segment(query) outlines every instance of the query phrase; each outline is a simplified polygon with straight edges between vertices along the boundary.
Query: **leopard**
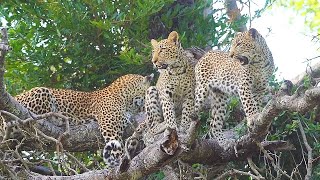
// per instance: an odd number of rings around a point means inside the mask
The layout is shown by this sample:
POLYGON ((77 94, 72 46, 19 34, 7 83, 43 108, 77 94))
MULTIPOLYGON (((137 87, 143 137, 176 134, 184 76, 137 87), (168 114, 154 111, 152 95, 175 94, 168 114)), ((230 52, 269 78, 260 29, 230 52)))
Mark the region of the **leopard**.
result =
POLYGON ((152 61, 154 68, 158 70, 159 73, 159 77, 155 86, 151 86, 146 92, 145 99, 146 97, 145 106, 146 116, 145 121, 139 124, 132 136, 127 139, 126 145, 127 155, 130 159, 131 152, 138 143, 138 139, 142 138, 146 146, 147 145, 152 144, 155 136, 167 130, 177 130, 184 133, 189 127, 191 121, 193 120, 191 115, 194 109, 194 93, 195 83, 194 68, 198 57, 206 53, 202 49, 195 47, 184 49, 179 40, 179 35, 176 31, 172 31, 168 36, 167 39, 160 40, 159 42, 153 39, 151 40, 152 50, 152 61))
POLYGON ((194 109, 194 91, 195 85, 194 64, 193 66, 194 59, 190 56, 188 52, 184 50, 179 40, 179 35, 176 31, 172 31, 168 36, 167 39, 163 39, 159 41, 153 39, 151 40, 152 50, 152 60, 153 65, 159 72, 159 77, 156 84, 156 88, 159 94, 159 99, 161 106, 166 129, 177 129, 179 123, 179 129, 182 130, 186 129, 192 120, 191 115, 194 109), (180 122, 177 122, 177 117, 181 115, 181 119, 180 122))
POLYGON ((203 109, 205 100, 209 97, 211 98, 211 114, 209 118, 209 134, 223 147, 227 147, 226 144, 233 140, 225 137, 222 132, 224 120, 225 122, 228 101, 231 96, 238 96, 241 102, 247 121, 248 130, 252 129, 254 125, 258 123, 256 120, 263 106, 263 98, 269 91, 269 81, 273 73, 275 68, 272 54, 263 36, 254 28, 250 28, 249 30, 242 32, 236 33, 231 43, 230 51, 226 52, 217 50, 211 50, 204 55, 195 66, 195 77, 196 81, 195 98, 195 108, 194 112, 196 117, 203 109))
POLYGON ((44 87, 36 87, 26 92, 16 96, 15 99, 32 112, 36 114, 42 114, 50 112, 58 112, 75 118, 76 124, 83 124, 87 118, 94 118, 98 122, 100 131, 106 144, 103 149, 103 159, 107 167, 111 169, 116 167, 119 165, 124 152, 122 138, 124 129, 128 126, 131 117, 144 109, 144 101, 145 92, 150 86, 154 76, 153 74, 146 76, 135 74, 128 74, 120 77, 108 86, 100 90, 88 92, 78 91, 67 89, 56 89, 44 87))

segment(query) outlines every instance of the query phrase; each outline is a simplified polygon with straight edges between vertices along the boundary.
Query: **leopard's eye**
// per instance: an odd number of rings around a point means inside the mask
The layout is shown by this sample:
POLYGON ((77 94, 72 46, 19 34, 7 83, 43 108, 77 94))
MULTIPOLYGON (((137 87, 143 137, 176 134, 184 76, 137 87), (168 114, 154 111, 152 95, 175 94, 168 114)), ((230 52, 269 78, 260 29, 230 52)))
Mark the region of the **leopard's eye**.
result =
POLYGON ((160 50, 165 49, 167 48, 161 44, 160 43, 159 48, 160 50))

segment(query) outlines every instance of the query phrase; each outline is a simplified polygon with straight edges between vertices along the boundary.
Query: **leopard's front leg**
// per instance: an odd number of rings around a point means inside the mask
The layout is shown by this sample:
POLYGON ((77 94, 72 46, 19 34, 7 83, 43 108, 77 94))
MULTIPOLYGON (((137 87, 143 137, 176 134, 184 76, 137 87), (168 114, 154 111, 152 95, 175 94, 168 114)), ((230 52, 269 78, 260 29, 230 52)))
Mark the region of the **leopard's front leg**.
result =
POLYGON ((253 80, 252 78, 248 76, 244 76, 240 82, 239 81, 239 86, 238 93, 245 112, 247 119, 247 125, 249 128, 253 127, 254 124, 258 114, 260 110, 260 108, 257 102, 254 97, 253 90, 252 92, 253 86, 253 80))
POLYGON ((100 130, 105 142, 105 145, 103 151, 103 159, 108 168, 112 169, 112 168, 116 167, 120 164, 120 160, 123 154, 123 149, 122 136, 124 128, 124 123, 126 120, 123 114, 123 113, 111 110, 111 114, 106 115, 102 113, 101 112, 98 116, 98 121, 100 130))
POLYGON ((184 101, 182 105, 182 111, 181 124, 180 126, 181 130, 185 131, 186 130, 189 128, 190 124, 192 121, 192 116, 191 116, 194 112, 194 108, 195 104, 194 99, 194 94, 193 89, 190 89, 188 93, 184 99, 184 101))
POLYGON ((164 120, 166 123, 166 128, 169 129, 177 129, 176 117, 175 113, 173 97, 173 91, 170 89, 172 88, 166 88, 166 89, 162 91, 160 89, 160 100, 162 108, 164 120))

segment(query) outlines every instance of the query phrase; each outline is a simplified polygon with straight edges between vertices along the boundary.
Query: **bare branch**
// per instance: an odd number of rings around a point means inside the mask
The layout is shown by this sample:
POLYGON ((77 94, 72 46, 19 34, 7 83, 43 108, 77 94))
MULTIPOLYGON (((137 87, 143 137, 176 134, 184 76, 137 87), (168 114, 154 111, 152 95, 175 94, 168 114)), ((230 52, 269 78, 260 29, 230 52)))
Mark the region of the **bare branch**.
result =
POLYGON ((248 176, 252 178, 252 179, 261 180, 261 178, 257 176, 256 176, 249 172, 246 172, 234 169, 232 169, 224 173, 215 179, 216 180, 222 180, 227 179, 228 176, 236 176, 234 175, 248 176))
POLYGON ((247 159, 248 163, 252 171, 261 179, 265 179, 260 173, 261 171, 252 160, 252 158, 250 157, 248 158, 247 159))
POLYGON ((308 58, 307 59, 307 60, 303 62, 303 63, 311 61, 315 59, 320 58, 320 56, 314 56, 316 57, 308 58))
POLYGON ((311 179, 312 173, 312 165, 313 161, 312 154, 312 150, 313 150, 309 144, 306 137, 303 127, 300 120, 299 122, 298 120, 299 129, 301 133, 303 141, 304 144, 307 150, 308 156, 308 160, 306 169, 307 171, 307 173, 305 177, 305 180, 307 180, 311 179))
MULTIPOLYGON (((142 177, 151 173, 155 172, 164 166, 172 162, 178 158, 182 154, 186 153, 186 149, 182 149, 180 145, 174 155, 169 155, 162 150, 161 146, 167 142, 169 136, 164 136, 162 139, 147 147, 142 150, 142 152, 132 159, 128 168, 126 172, 120 173, 109 172, 104 170, 98 171, 92 171, 79 175, 58 177, 60 176, 35 176, 33 175, 29 176, 29 179, 36 179, 41 177, 41 179, 76 179, 78 178, 83 179, 90 176, 90 179, 114 179, 112 180, 119 179, 138 179, 142 177)), ((190 126, 189 130, 187 132, 184 136, 179 136, 182 147, 189 147, 193 142, 192 138, 194 138, 196 133, 196 128, 197 122, 193 121, 190 126)))
POLYGON ((73 161, 79 165, 84 172, 86 172, 90 171, 88 168, 79 161, 76 159, 78 158, 76 158, 71 154, 67 152, 64 153, 73 161))
POLYGON ((285 172, 277 165, 276 165, 274 160, 268 153, 261 144, 257 142, 258 147, 260 148, 261 152, 263 152, 264 156, 267 157, 268 161, 269 159, 271 163, 274 168, 275 169, 280 172, 280 173, 284 175, 288 178, 290 179, 290 176, 285 172))

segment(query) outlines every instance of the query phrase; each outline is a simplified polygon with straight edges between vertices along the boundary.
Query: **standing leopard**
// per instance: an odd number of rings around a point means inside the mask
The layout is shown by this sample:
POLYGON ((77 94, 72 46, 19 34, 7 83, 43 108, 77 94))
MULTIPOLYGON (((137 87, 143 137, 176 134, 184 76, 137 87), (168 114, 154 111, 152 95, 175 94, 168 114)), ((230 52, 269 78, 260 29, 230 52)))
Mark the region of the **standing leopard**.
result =
POLYGON ((144 76, 132 74, 128 74, 121 77, 116 80, 110 85, 104 89, 91 92, 84 92, 62 89, 54 89, 42 87, 36 87, 14 98, 35 114, 41 114, 51 112, 59 112, 71 116, 80 121, 75 123, 84 123, 83 120, 87 118, 93 118, 97 120, 99 125, 100 130, 105 141, 105 146, 103 152, 103 158, 107 166, 111 168, 117 166, 123 153, 122 136, 124 130, 130 118, 130 116, 138 112, 144 104, 144 98, 145 92, 148 88, 153 77, 153 74, 149 76, 144 76))
POLYGON ((200 59, 195 68, 196 85, 195 94, 195 113, 198 114, 201 110, 207 96, 211 93, 212 97, 212 107, 210 127, 212 136, 216 138, 222 146, 226 139, 222 136, 221 128, 222 129, 225 119, 228 96, 235 95, 239 96, 247 118, 247 124, 249 128, 253 126, 257 114, 261 109, 263 96, 268 92, 268 82, 274 70, 274 64, 272 54, 267 45, 264 38, 260 35, 256 29, 252 28, 248 31, 236 34, 232 42, 229 54, 225 52, 217 51, 210 51, 200 59))
POLYGON ((192 63, 194 59, 188 55, 188 53, 184 50, 179 41, 179 36, 176 31, 172 31, 169 35, 167 39, 164 39, 158 42, 152 38, 151 42, 153 50, 152 51, 152 62, 155 68, 157 68, 160 73, 158 80, 156 84, 156 89, 158 90, 160 103, 162 108, 163 116, 167 129, 177 129, 177 116, 181 115, 181 119, 180 126, 183 129, 187 128, 191 120, 190 116, 194 109, 194 91, 195 83, 194 70, 194 66, 192 63))
POLYGON ((127 155, 131 156, 131 151, 133 151, 139 140, 142 137, 146 145, 152 143, 154 136, 168 129, 175 129, 179 128, 182 132, 188 129, 191 121, 191 115, 194 109, 194 89, 195 85, 194 68, 196 61, 195 52, 199 57, 205 52, 202 50, 198 50, 194 48, 189 50, 184 50, 179 41, 179 37, 178 32, 174 31, 169 34, 168 39, 164 39, 158 42, 152 39, 151 42, 153 50, 152 51, 152 62, 155 68, 157 68, 160 73, 156 86, 151 86, 146 92, 146 103, 145 101, 146 118, 144 122, 140 123, 132 136, 127 140, 126 145, 127 155))

